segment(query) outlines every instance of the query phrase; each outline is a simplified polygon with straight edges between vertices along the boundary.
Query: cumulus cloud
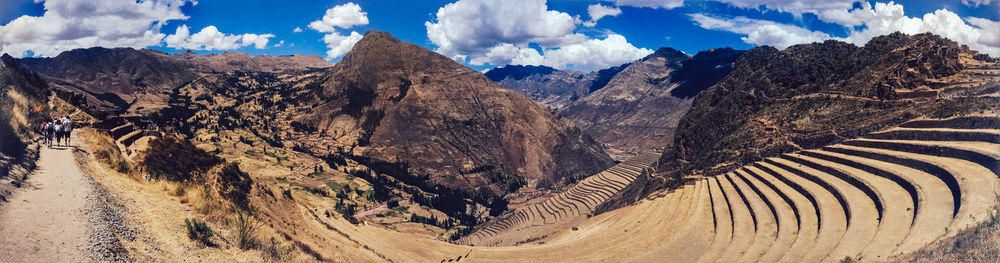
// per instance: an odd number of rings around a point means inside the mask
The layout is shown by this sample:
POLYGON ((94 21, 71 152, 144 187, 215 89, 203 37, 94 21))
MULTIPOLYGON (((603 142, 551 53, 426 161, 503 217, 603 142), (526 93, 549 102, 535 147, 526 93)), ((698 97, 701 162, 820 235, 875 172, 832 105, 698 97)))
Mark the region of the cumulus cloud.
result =
POLYGON ((849 32, 846 37, 834 37, 824 33, 810 30, 796 26, 776 23, 771 21, 750 19, 744 17, 724 18, 703 14, 695 14, 690 17, 702 28, 727 31, 745 35, 742 39, 748 43, 763 45, 771 45, 781 48, 796 44, 813 42, 829 39, 836 39, 862 46, 875 37, 896 32, 915 34, 930 32, 947 38, 993 56, 1000 56, 1000 22, 982 18, 971 17, 963 18, 951 11, 942 9, 916 17, 907 16, 902 5, 891 1, 887 3, 862 3, 860 8, 829 9, 819 16, 825 20, 843 25, 849 32))
POLYGON ((671 9, 683 6, 685 2, 682 0, 609 0, 615 3, 615 5, 620 6, 644 7, 651 8, 656 8, 671 9))
POLYGON ((616 16, 622 13, 621 9, 614 7, 606 6, 599 4, 588 5, 588 15, 590 16, 590 20, 582 23, 584 26, 591 27, 595 26, 597 21, 602 18, 608 16, 616 16))
POLYGON ((296 27, 293 29, 293 33, 299 33, 304 31, 300 28, 300 27, 296 27))
POLYGON ((181 12, 180 8, 190 0, 147 0, 143 1, 123 0, 84 1, 78 0, 46 0, 43 5, 45 10, 42 16, 21 16, 0 27, 0 53, 6 53, 18 57, 23 57, 30 51, 37 56, 54 56, 67 50, 97 46, 112 47, 129 47, 138 48, 159 45, 165 34, 160 33, 161 26, 170 20, 183 20, 189 18, 181 12))
POLYGON ((557 49, 549 49, 545 50, 545 55, 543 64, 549 66, 556 68, 571 68, 584 71, 592 71, 637 60, 654 52, 653 50, 642 48, 638 48, 629 43, 624 36, 616 34, 610 34, 604 39, 592 39, 579 43, 562 46, 557 49))
POLYGON ((519 47, 509 43, 504 43, 491 48, 485 55, 473 57, 469 63, 473 65, 483 65, 487 64, 496 65, 516 64, 521 65, 544 65, 559 69, 571 68, 575 70, 590 71, 606 68, 612 65, 618 65, 637 60, 651 54, 653 50, 636 47, 629 43, 624 36, 617 34, 610 34, 604 39, 589 39, 579 43, 571 44, 549 49, 544 49, 544 55, 536 49, 528 47, 519 47))
POLYGON ((284 45, 285 44, 285 40, 280 40, 278 44, 277 42, 274 46, 275 47, 280 47, 284 45))
POLYGON ((437 47, 436 51, 451 58, 474 65, 489 65, 497 66, 509 64, 536 65, 546 65, 561 69, 570 69, 588 71, 626 63, 652 53, 650 49, 638 48, 627 42, 624 36, 612 33, 603 39, 596 39, 575 32, 577 24, 582 23, 586 26, 592 26, 599 18, 621 14, 621 9, 598 4, 589 6, 590 21, 583 22, 563 12, 549 10, 545 0, 502 1, 460 0, 444 6, 437 11, 435 20, 426 22, 428 38, 437 47))
POLYGON ((339 33, 335 32, 324 35, 323 40, 327 45, 328 49, 326 59, 331 60, 335 59, 344 55, 351 50, 356 43, 364 36, 353 30, 349 35, 340 35, 339 33))
POLYGON ((752 44, 773 46, 782 49, 795 44, 815 42, 823 41, 832 37, 824 32, 812 31, 796 26, 778 23, 771 21, 746 18, 747 17, 724 18, 703 14, 692 14, 691 17, 700 27, 708 29, 726 31, 746 35, 741 38, 744 42, 752 44))
POLYGON ((472 54, 481 54, 503 43, 522 45, 529 43, 538 43, 545 46, 552 46, 583 41, 587 37, 573 33, 576 27, 574 19, 567 13, 549 10, 545 0, 504 1, 472 0, 461 0, 443 6, 437 11, 435 21, 425 22, 429 40, 438 47, 437 52, 461 60, 472 54))
POLYGON ((367 25, 369 22, 366 11, 364 13, 358 4, 351 2, 341 5, 335 6, 327 10, 324 16, 319 20, 311 22, 308 27, 314 30, 325 33, 331 33, 336 31, 335 27, 346 29, 360 25, 367 25))
MULTIPOLYGON (((360 25, 366 25, 370 22, 367 17, 367 13, 363 11, 359 5, 351 2, 329 8, 320 20, 312 21, 308 26, 309 28, 322 33, 327 33, 323 36, 322 41, 327 44, 328 49, 326 59, 333 60, 343 56, 353 48, 354 44, 361 40, 363 35, 355 31, 343 35, 338 32, 336 28, 347 29, 360 25)), ((302 30, 297 27, 298 33, 302 30)))
POLYGON ((203 50, 228 50, 235 49, 251 45, 258 49, 266 49, 269 39, 275 36, 272 34, 251 34, 233 35, 220 32, 216 26, 207 26, 200 31, 192 35, 187 25, 182 25, 177 28, 175 33, 164 38, 167 47, 178 49, 203 50))

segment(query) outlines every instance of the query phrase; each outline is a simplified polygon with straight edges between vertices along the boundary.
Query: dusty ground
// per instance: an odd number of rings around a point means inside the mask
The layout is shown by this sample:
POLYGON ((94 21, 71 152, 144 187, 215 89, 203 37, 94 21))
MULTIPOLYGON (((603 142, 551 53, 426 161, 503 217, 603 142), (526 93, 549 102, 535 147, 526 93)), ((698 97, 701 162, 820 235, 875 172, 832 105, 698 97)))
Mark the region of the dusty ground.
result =
POLYGON ((100 193, 89 178, 80 170, 75 161, 73 152, 76 147, 61 147, 47 148, 43 147, 38 162, 38 169, 29 177, 21 191, 15 193, 9 202, 0 209, 0 257, 6 262, 73 262, 90 261, 101 256, 90 256, 109 251, 96 240, 102 235, 96 230, 101 223, 101 210, 100 193))

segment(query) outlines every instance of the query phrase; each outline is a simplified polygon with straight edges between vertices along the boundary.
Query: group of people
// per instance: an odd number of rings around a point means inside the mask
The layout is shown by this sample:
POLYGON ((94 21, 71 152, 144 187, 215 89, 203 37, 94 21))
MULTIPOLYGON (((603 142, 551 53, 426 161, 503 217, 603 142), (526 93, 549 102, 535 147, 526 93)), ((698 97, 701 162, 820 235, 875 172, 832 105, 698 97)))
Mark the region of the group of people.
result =
POLYGON ((62 145, 70 145, 70 136, 72 132, 74 123, 69 116, 67 116, 60 119, 54 119, 50 121, 43 122, 41 126, 41 130, 45 137, 44 143, 48 148, 52 148, 54 142, 57 146, 62 145))

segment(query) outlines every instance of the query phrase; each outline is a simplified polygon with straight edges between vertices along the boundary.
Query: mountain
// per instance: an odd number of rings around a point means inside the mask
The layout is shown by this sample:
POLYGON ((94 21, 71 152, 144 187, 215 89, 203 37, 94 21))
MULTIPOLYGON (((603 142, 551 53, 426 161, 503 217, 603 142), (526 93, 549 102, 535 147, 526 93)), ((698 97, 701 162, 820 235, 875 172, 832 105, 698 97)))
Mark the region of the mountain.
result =
POLYGON ((797 45, 781 50, 766 46, 754 48, 737 60, 731 73, 720 82, 697 95, 691 108, 679 123, 673 145, 661 158, 658 170, 669 181, 682 173, 717 174, 762 158, 805 148, 815 148, 862 135, 921 116, 940 118, 976 111, 996 104, 995 97, 1000 79, 996 74, 997 64, 989 58, 947 39, 931 34, 908 35, 895 33, 874 38, 862 47, 838 41, 797 45))
POLYGON ((497 197, 503 196, 517 189, 510 184, 520 180, 530 188, 550 188, 588 176, 610 166, 612 162, 600 146, 567 120, 556 117, 543 107, 516 92, 500 88, 482 74, 434 52, 410 43, 402 42, 385 32, 369 31, 323 78, 317 99, 318 104, 306 114, 294 118, 298 121, 323 132, 303 136, 307 138, 338 136, 344 147, 353 147, 353 153, 391 162, 406 163, 414 174, 426 175, 431 183, 469 192, 484 192, 497 197))
POLYGON ((118 110, 136 113, 150 113, 166 107, 172 90, 197 78, 202 75, 222 72, 245 71, 280 72, 315 68, 330 67, 329 63, 316 56, 250 56, 246 54, 233 52, 213 55, 197 55, 190 51, 172 55, 149 49, 136 50, 129 48, 95 48, 70 50, 52 58, 26 58, 21 61, 25 67, 40 74, 48 80, 55 89, 73 92, 85 97, 94 110, 118 110))
POLYGON ((678 122, 691 105, 693 95, 722 79, 730 71, 732 62, 744 52, 727 48, 714 49, 700 52, 693 57, 671 48, 661 48, 649 56, 629 64, 613 76, 604 87, 572 103, 558 113, 572 120, 586 132, 608 147, 612 155, 628 156, 647 151, 658 151, 668 145, 678 122))
POLYGON ((517 65, 510 65, 490 70, 484 74, 503 88, 517 91, 542 104, 555 110, 562 109, 567 105, 605 86, 612 77, 627 66, 627 64, 585 74, 575 71, 559 70, 545 66, 517 65))

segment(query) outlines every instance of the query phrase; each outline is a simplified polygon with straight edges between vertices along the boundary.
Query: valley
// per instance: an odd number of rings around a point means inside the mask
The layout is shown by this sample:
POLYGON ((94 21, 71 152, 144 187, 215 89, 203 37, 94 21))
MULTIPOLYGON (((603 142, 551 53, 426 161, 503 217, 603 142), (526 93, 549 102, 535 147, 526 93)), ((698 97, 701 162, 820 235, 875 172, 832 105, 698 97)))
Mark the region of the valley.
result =
POLYGON ((401 262, 836 262, 938 259, 929 249, 958 246, 963 238, 996 228, 1000 175, 1000 62, 940 36, 893 34, 877 37, 862 47, 838 41, 796 45, 783 50, 764 46, 745 51, 719 47, 692 56, 667 47, 622 66, 586 73, 534 66, 507 66, 482 74, 438 53, 375 30, 368 31, 338 63, 332 65, 315 56, 253 56, 237 53, 210 55, 160 53, 150 50, 90 48, 65 52, 54 58, 4 59, 0 140, 19 143, 18 151, 3 149, 3 197, 19 194, 16 184, 53 168, 52 163, 23 161, 38 158, 36 122, 47 116, 71 116, 80 122, 73 162, 93 184, 115 198, 125 222, 135 233, 114 238, 121 241, 114 254, 138 261, 401 262))

